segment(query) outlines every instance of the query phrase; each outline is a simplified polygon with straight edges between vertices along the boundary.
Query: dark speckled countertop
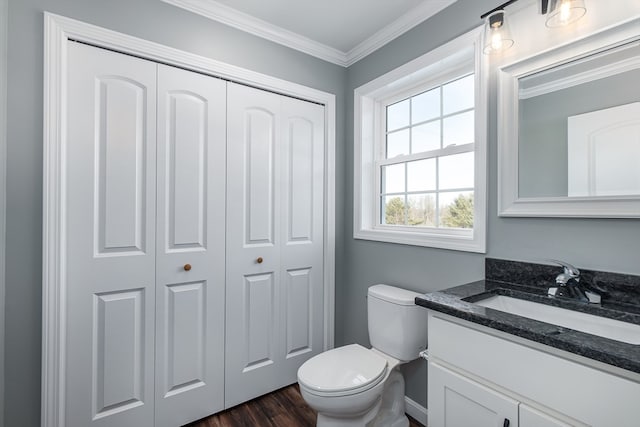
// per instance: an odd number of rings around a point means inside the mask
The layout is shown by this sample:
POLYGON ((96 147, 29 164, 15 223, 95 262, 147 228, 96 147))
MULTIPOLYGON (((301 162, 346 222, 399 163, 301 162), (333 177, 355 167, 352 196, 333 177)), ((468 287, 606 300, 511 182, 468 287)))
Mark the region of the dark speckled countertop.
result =
POLYGON ((487 258, 485 266, 487 279, 427 294, 416 298, 416 304, 462 319, 605 363, 640 374, 640 345, 630 344, 534 320, 474 304, 474 302, 496 295, 500 295, 547 304, 636 324, 640 324, 640 277, 586 270, 582 271, 582 280, 596 286, 603 296, 601 304, 587 304, 546 296, 547 287, 554 284, 555 276, 563 270, 559 267, 493 259, 487 258))

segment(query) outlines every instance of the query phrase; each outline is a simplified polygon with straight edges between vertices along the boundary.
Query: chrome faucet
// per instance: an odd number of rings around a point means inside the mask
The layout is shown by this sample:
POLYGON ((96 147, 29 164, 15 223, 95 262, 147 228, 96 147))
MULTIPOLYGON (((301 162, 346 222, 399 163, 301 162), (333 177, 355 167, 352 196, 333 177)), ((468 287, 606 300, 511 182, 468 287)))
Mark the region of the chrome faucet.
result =
POLYGON ((559 274, 555 279, 556 283, 561 286, 566 285, 569 281, 573 279, 578 283, 580 279, 580 271, 575 267, 568 263, 556 260, 550 260, 553 262, 563 267, 563 273, 559 274))
POLYGON ((595 292, 590 289, 586 289, 580 282, 580 271, 575 267, 565 262, 556 260, 549 260, 563 267, 563 272, 558 275, 555 280, 556 285, 548 288, 548 296, 564 298, 575 300, 587 303, 592 303, 597 304, 601 303, 601 295, 595 292))

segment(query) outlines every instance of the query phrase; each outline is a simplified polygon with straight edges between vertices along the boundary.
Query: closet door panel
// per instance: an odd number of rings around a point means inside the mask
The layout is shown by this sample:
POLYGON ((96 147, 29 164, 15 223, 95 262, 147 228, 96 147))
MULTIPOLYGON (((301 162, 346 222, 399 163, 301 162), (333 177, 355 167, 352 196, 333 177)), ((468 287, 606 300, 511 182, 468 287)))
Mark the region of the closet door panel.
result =
POLYGON ((166 368, 166 395, 172 395, 185 392, 186 389, 204 386, 206 354, 205 350, 206 336, 206 324, 205 320, 206 306, 205 283, 201 282, 165 286, 166 314, 168 318, 166 336, 167 359, 166 368))
POLYGON ((324 108, 319 105, 282 96, 282 113, 283 133, 281 158, 283 166, 281 170, 283 214, 281 218, 281 252, 282 296, 286 309, 281 311, 281 323, 284 333, 283 344, 284 352, 282 372, 289 382, 296 382, 298 368, 311 357, 323 351, 324 311, 323 291, 324 163, 324 108))
POLYGON ((66 425, 70 427, 140 425, 153 424, 154 388, 155 238, 155 167, 156 65, 151 62, 76 43, 71 41, 68 45, 68 87, 66 161, 62 200, 65 205, 66 249, 66 287, 65 291, 67 356, 65 377, 66 425))
POLYGON ((308 242, 312 240, 313 210, 313 197, 315 188, 313 184, 314 138, 314 123, 301 117, 292 117, 286 122, 287 128, 287 150, 288 162, 286 163, 285 180, 288 184, 287 199, 287 215, 289 219, 287 229, 286 242, 308 242))
POLYGON ((275 285, 272 274, 260 274, 256 275, 246 276, 243 291, 244 298, 242 309, 244 315, 242 336, 246 338, 243 354, 236 354, 242 361, 242 372, 248 372, 274 363, 275 358, 274 351, 274 318, 276 313, 274 309, 275 301, 274 297, 275 285))
POLYGON ((280 166, 280 95, 230 83, 228 87, 228 123, 227 160, 228 164, 227 209, 227 321, 225 375, 225 407, 230 407, 278 388, 275 384, 280 384, 279 368, 280 336, 280 286, 279 219, 281 214, 280 199, 280 176, 276 172, 280 166))
POLYGON ((158 70, 158 190, 156 292, 157 301, 156 324, 156 427, 174 427, 201 418, 223 409, 224 379, 224 315, 225 199, 226 83, 218 79, 159 64, 158 70))
POLYGON ((228 110, 227 273, 227 292, 226 381, 225 406, 229 407, 295 382, 298 368, 304 361, 323 350, 323 255, 324 167, 324 108, 318 105, 235 84, 229 84, 228 110))
POLYGON ((168 109, 165 123, 166 141, 166 176, 163 177, 166 183, 166 221, 165 225, 169 227, 168 234, 167 250, 171 252, 183 249, 205 248, 206 238, 207 201, 206 184, 207 161, 206 154, 209 148, 207 139, 209 122, 207 117, 208 103, 202 96, 184 91, 173 90, 164 94, 168 109))
POLYGON ((245 198, 243 214, 247 217, 244 225, 245 245, 254 246, 274 245, 275 193, 275 175, 274 171, 276 126, 274 113, 253 107, 245 110, 243 115, 245 133, 242 139, 243 151, 243 168, 245 175, 242 189, 245 198))
POLYGON ((146 234, 144 228, 146 191, 144 170, 147 166, 144 154, 148 147, 145 140, 145 87, 122 76, 100 77, 96 80, 97 92, 96 96, 97 130, 97 177, 98 189, 97 196, 98 252, 102 254, 120 252, 143 252, 146 234))
POLYGON ((307 268, 292 270, 286 271, 284 285, 284 290, 286 297, 285 319, 286 323, 286 357, 290 358, 313 351, 313 334, 312 332, 314 319, 313 312, 313 290, 311 276, 311 269, 307 268))
POLYGON ((142 331, 144 326, 143 307, 143 293, 140 289, 134 291, 99 294, 94 296, 95 309, 93 329, 95 333, 93 345, 94 363, 94 412, 96 417, 103 417, 111 413, 133 408, 141 404, 144 392, 144 335, 142 331))

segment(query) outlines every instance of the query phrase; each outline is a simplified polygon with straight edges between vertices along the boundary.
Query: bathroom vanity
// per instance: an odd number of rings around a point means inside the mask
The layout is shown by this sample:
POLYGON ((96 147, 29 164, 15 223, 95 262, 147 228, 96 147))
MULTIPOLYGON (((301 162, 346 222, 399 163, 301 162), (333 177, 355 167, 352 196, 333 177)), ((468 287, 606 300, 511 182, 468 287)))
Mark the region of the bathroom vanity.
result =
POLYGON ((429 309, 428 330, 428 402, 430 427, 486 426, 529 427, 573 426, 634 427, 640 426, 640 303, 640 277, 601 272, 583 271, 583 280, 596 283, 603 293, 602 304, 587 304, 547 296, 546 292, 561 269, 552 266, 486 259, 486 279, 416 298, 416 303, 429 309), (572 328, 526 317, 482 305, 495 296, 514 298, 542 309, 531 313, 558 309, 561 317, 566 309, 568 318, 575 315, 579 322, 572 328), (618 329, 616 322, 628 329, 614 340, 607 336, 607 330, 589 329, 601 322, 592 319, 605 319, 604 323, 612 322, 611 328, 618 329), (573 328, 587 329, 590 334, 573 328))

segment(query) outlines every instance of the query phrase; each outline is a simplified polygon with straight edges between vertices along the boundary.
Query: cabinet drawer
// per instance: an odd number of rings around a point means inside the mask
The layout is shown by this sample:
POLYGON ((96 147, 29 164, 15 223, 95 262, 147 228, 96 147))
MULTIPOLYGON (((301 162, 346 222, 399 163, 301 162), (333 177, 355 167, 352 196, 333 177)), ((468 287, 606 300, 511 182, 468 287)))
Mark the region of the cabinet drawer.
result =
POLYGON ((495 385, 513 392, 524 398, 541 404, 582 422, 596 426, 637 427, 640 419, 640 384, 548 353, 497 337, 479 330, 466 327, 448 320, 441 315, 432 313, 429 319, 429 348, 431 357, 462 369, 495 385))

